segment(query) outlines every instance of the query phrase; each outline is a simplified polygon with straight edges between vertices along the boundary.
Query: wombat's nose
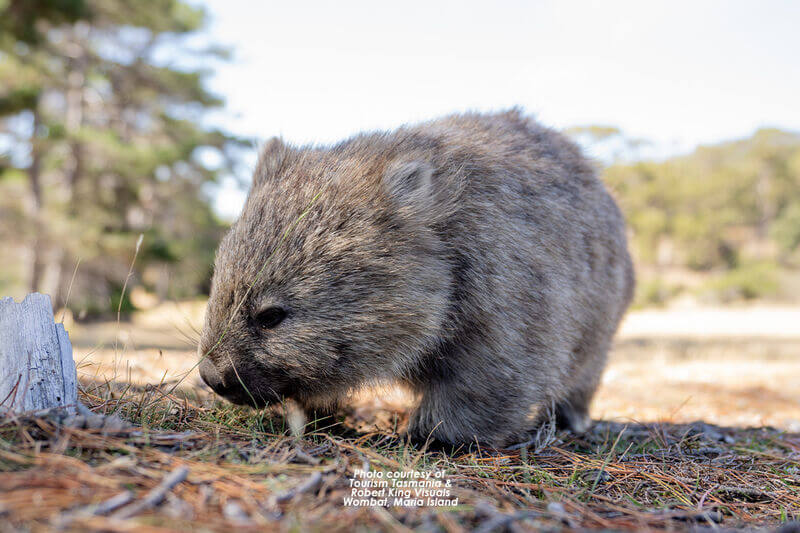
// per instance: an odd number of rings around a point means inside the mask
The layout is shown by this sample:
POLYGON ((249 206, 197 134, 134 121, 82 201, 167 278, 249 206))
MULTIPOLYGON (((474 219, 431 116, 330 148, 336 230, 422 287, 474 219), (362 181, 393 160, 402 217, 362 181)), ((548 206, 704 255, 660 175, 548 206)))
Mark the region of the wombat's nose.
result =
POLYGON ((225 389, 222 376, 218 371, 213 363, 209 359, 205 358, 201 362, 199 366, 199 370, 201 377, 205 383, 211 387, 216 393, 221 394, 223 393, 225 389))
POLYGON ((248 378, 244 382, 233 366, 220 369, 209 358, 203 358, 199 365, 200 376, 207 385, 217 394, 236 404, 263 407, 272 401, 278 401, 280 397, 274 388, 281 390, 283 394, 287 394, 279 384, 269 385, 263 380, 248 378))
POLYGON ((236 404, 253 404, 252 396, 243 386, 234 370, 227 372, 220 372, 213 362, 208 359, 203 359, 199 365, 199 369, 201 377, 210 388, 217 394, 236 404))

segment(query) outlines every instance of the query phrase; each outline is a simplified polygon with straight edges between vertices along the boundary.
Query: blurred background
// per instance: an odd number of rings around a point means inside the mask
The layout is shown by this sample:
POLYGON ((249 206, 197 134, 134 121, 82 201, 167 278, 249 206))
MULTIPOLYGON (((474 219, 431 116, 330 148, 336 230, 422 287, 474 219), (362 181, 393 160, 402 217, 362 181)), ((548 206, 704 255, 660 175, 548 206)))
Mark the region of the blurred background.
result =
POLYGON ((329 143, 364 129, 385 129, 466 109, 496 110, 518 105, 545 124, 565 132, 586 148, 626 215, 639 279, 634 309, 623 326, 597 407, 596 416, 708 418, 729 423, 800 426, 800 370, 800 81, 800 4, 791 1, 709 2, 449 2, 246 2, 242 0, 0 0, 0 295, 19 299, 32 290, 50 294, 68 323, 78 359, 87 364, 146 380, 190 370, 216 244, 243 204, 259 143, 277 134, 294 143, 329 143), (103 348, 122 338, 126 356, 103 348), (651 391, 666 383, 661 396, 651 391))

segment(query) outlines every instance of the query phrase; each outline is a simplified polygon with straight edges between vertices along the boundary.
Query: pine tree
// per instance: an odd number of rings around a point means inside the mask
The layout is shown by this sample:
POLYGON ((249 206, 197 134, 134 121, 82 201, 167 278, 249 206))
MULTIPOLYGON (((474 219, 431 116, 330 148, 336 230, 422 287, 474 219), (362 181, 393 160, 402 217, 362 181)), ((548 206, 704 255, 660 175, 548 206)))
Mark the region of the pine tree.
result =
POLYGON ((27 223, 17 238, 30 252, 28 288, 52 293, 57 303, 63 303, 77 260, 81 261, 72 295, 72 307, 102 310, 111 307, 127 275, 139 233, 146 235, 136 271, 143 274, 154 269, 161 273, 151 283, 160 287, 162 296, 192 295, 206 282, 214 244, 223 228, 210 209, 207 186, 235 167, 242 141, 207 125, 207 115, 224 103, 205 88, 208 71, 197 66, 226 58, 225 51, 212 47, 193 49, 188 43, 205 21, 205 12, 178 0, 88 0, 12 1, 1 7, 0 60, 0 134, 8 139, 5 178, 0 185, 19 196, 20 177, 27 181, 27 208, 14 212, 27 223), (165 275, 174 281, 165 286, 165 275))

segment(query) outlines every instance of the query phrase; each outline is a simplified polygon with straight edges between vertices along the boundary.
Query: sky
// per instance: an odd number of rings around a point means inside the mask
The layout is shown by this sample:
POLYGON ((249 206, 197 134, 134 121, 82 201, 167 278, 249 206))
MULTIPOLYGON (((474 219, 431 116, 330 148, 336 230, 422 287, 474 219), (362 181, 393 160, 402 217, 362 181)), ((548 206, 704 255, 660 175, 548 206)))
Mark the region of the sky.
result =
MULTIPOLYGON (((291 143, 330 143, 362 130, 390 129, 400 125, 463 110, 496 110, 518 105, 547 125, 558 128, 592 124, 619 126, 629 136, 649 139, 660 157, 688 151, 698 145, 745 137, 764 125, 800 130, 800 2, 788 1, 503 1, 303 1, 206 0, 209 39, 233 48, 233 61, 216 66, 209 88, 226 98, 228 106, 220 121, 231 132, 263 141, 278 134, 291 143)), ((216 209, 228 219, 237 215, 246 194, 231 179, 216 194, 216 209)))

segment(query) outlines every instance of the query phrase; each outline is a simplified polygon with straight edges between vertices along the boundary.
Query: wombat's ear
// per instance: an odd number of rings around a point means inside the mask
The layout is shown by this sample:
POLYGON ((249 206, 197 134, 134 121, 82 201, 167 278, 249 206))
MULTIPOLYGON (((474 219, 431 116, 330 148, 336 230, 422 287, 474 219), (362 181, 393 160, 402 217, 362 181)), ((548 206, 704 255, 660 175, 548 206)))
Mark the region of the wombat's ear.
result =
POLYGON ((400 206, 409 208, 415 211, 427 209, 432 202, 432 184, 433 166, 423 161, 392 162, 386 170, 383 177, 383 185, 389 197, 393 199, 400 206))
POLYGON ((291 150, 279 137, 271 137, 265 144, 260 153, 253 179, 253 187, 259 186, 279 174, 285 163, 287 157, 291 150))

